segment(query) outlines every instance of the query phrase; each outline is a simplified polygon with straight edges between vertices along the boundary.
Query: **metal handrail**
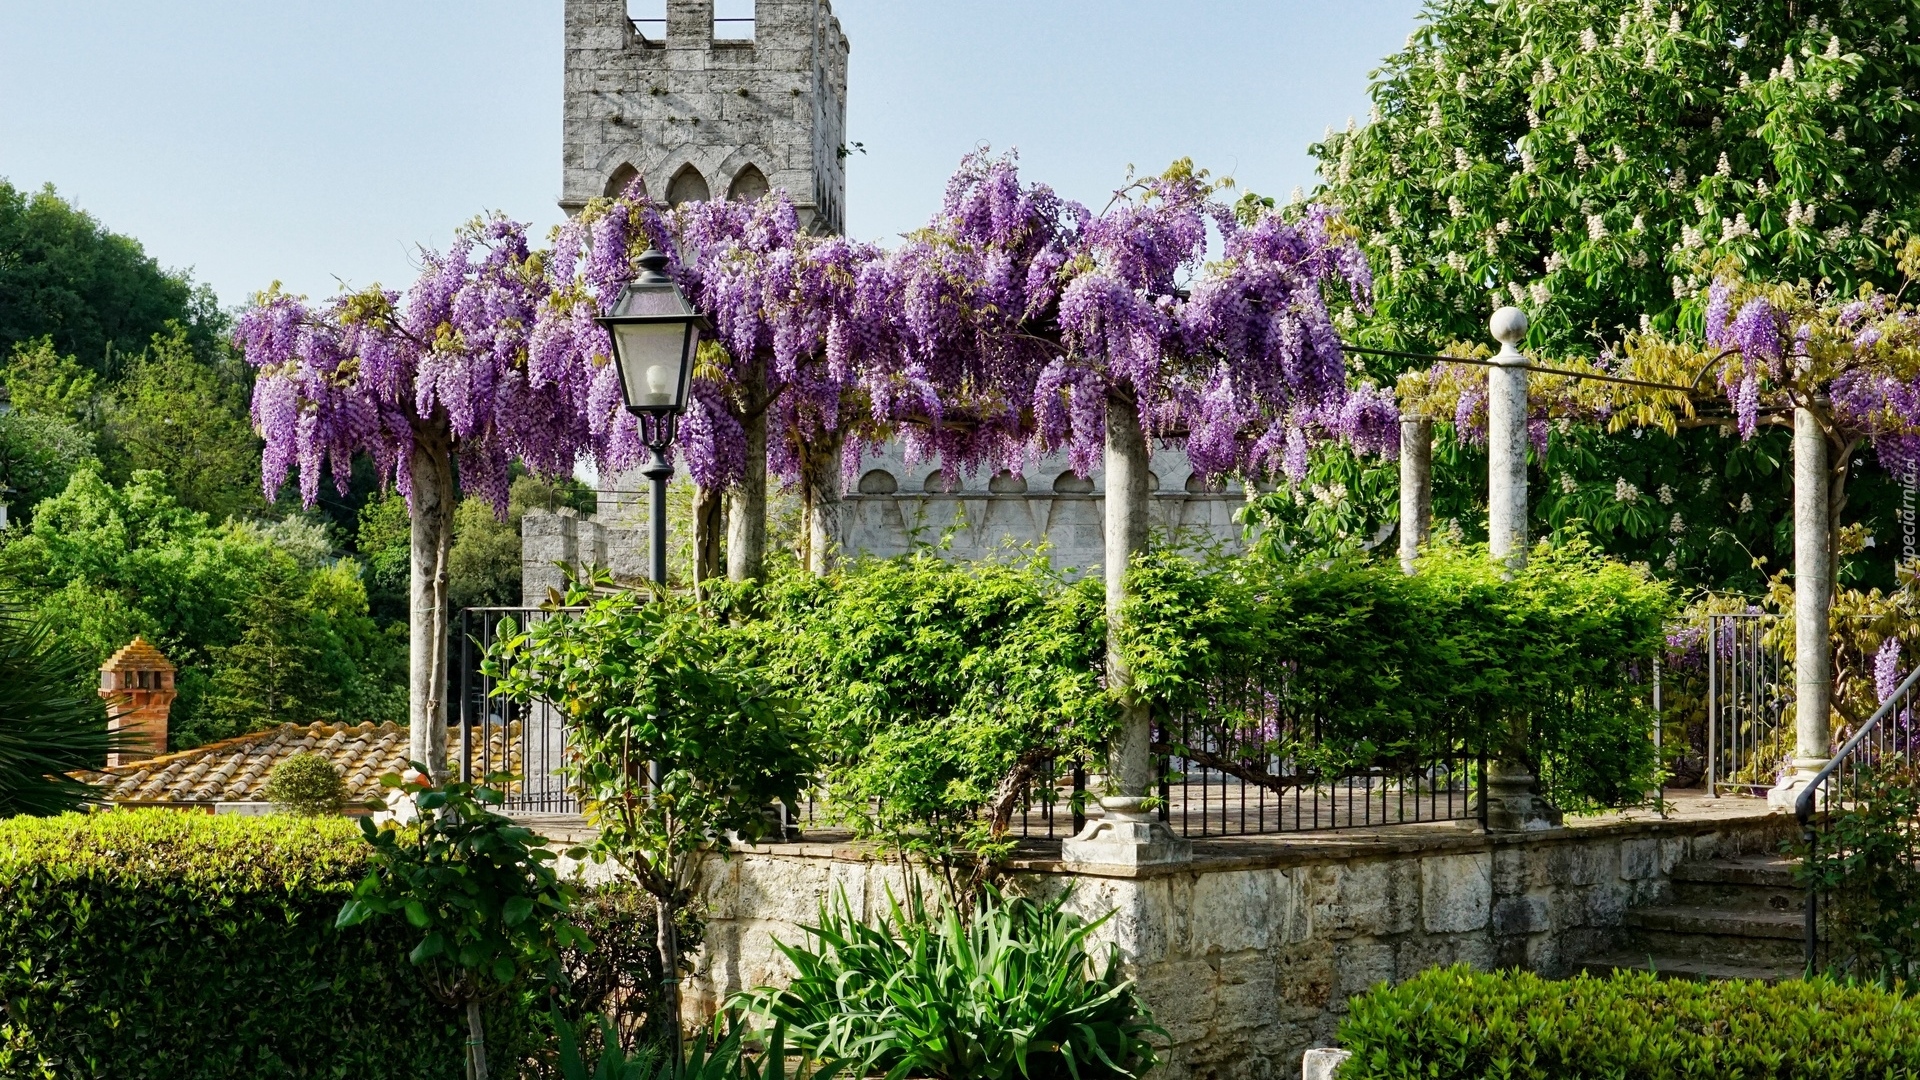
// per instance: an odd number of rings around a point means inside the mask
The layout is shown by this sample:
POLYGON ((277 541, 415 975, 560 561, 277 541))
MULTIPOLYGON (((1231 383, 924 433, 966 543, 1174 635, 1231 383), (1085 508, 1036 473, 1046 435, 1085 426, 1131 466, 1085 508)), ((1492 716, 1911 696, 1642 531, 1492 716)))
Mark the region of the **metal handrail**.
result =
POLYGON ((1920 680, 1920 665, 1914 669, 1869 718, 1799 793, 1795 805, 1796 818, 1803 827, 1809 825, 1816 810, 1817 791, 1858 746, 1863 741, 1915 686, 1916 680, 1920 680))
MULTIPOLYGON (((1800 827, 1808 864, 1813 860, 1818 837, 1813 822, 1819 800, 1818 793, 1869 735, 1877 729, 1886 716, 1896 711, 1904 701, 1911 705, 1910 695, 1920 681, 1920 664, 1904 680, 1801 790, 1795 801, 1795 815, 1800 827)), ((1807 973, 1812 974, 1818 961, 1818 890, 1809 876, 1804 907, 1804 951, 1807 973)))

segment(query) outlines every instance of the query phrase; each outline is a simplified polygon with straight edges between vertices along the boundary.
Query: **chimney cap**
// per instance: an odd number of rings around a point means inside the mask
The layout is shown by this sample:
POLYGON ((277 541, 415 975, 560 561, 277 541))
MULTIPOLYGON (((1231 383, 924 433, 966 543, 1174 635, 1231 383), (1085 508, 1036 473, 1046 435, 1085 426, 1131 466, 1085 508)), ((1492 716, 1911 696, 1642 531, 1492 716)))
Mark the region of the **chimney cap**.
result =
POLYGON ((142 637, 137 636, 133 641, 114 653, 99 669, 103 672, 137 671, 141 670, 173 672, 176 668, 166 657, 142 637))

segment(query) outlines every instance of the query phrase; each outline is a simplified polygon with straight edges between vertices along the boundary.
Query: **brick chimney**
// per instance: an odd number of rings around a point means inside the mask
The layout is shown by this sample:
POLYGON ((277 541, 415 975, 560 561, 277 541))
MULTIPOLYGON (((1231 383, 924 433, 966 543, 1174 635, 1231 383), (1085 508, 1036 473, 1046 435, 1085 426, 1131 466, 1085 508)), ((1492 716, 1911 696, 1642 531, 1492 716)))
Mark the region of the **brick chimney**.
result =
POLYGON ((100 696, 108 701, 110 731, 129 733, 129 743, 123 750, 108 754, 107 766, 113 767, 153 757, 166 752, 169 710, 177 695, 174 678, 175 668, 160 652, 142 638, 137 638, 114 654, 101 668, 100 696))

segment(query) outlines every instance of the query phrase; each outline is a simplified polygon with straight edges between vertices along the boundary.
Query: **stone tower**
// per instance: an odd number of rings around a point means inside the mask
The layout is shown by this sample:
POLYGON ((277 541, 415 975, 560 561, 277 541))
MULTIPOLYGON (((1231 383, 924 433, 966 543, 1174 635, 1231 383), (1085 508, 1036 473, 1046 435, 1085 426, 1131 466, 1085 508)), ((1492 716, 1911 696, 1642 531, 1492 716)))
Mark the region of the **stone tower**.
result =
POLYGON ((717 37, 713 0, 667 0, 665 25, 634 23, 623 0, 566 0, 562 208, 573 214, 593 197, 618 193, 638 175, 652 196, 672 204, 691 199, 757 197, 772 188, 784 189, 797 207, 802 225, 818 232, 841 232, 844 225, 844 147, 848 43, 826 0, 756 0, 750 37, 730 22, 717 37))

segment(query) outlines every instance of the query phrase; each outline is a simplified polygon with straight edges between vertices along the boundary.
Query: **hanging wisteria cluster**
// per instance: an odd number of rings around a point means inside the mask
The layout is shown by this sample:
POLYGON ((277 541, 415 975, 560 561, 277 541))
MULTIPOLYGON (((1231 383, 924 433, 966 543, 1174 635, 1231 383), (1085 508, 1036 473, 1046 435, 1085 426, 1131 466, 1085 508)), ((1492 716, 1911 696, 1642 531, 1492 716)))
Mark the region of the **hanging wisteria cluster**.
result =
POLYGON ((404 295, 374 290, 316 305, 273 291, 242 318, 235 339, 259 372, 254 416, 267 441, 265 475, 271 489, 296 465, 308 501, 326 471, 344 485, 352 453, 368 452, 383 476, 407 491, 406 459, 420 424, 447 423, 459 452, 462 484, 504 509, 509 461, 560 474, 587 455, 603 470, 623 470, 639 461, 640 439, 622 405, 608 337, 593 319, 613 306, 646 247, 661 248, 679 285, 714 322, 716 347, 704 349, 676 450, 695 481, 711 490, 732 484, 744 467, 743 388, 755 366, 764 382, 772 473, 795 481, 806 445, 843 438, 851 471, 862 448, 899 436, 914 457, 938 457, 949 471, 1020 470, 1040 454, 1063 450, 1082 474, 1099 462, 1108 402, 1126 401, 1151 436, 1185 439, 1196 472, 1303 473, 1310 442, 1342 438, 1364 452, 1393 453, 1399 428, 1391 394, 1368 384, 1352 388, 1325 299, 1337 287, 1365 306, 1373 289, 1366 261, 1333 210, 1319 206, 1240 217, 1189 164, 1128 186, 1099 215, 1019 177, 1016 158, 981 153, 963 161, 934 220, 892 249, 802 232, 793 205, 778 192, 753 204, 710 202, 663 210, 636 189, 593 205, 558 230, 550 253, 530 252, 523 227, 497 218, 474 223, 404 295))
POLYGON ((492 216, 463 227, 449 252, 423 254, 424 272, 404 294, 374 288, 315 305, 275 289, 263 295, 237 322, 235 342, 258 372, 252 408, 253 420, 264 439, 263 478, 270 499, 296 466, 303 498, 310 504, 327 472, 344 492, 354 453, 367 453, 381 478, 410 494, 409 460, 416 440, 430 427, 443 428, 459 448, 461 485, 505 513, 510 464, 515 458, 546 474, 566 474, 590 444, 590 403, 596 374, 589 366, 544 367, 530 361, 529 343, 550 289, 522 225, 492 216))

